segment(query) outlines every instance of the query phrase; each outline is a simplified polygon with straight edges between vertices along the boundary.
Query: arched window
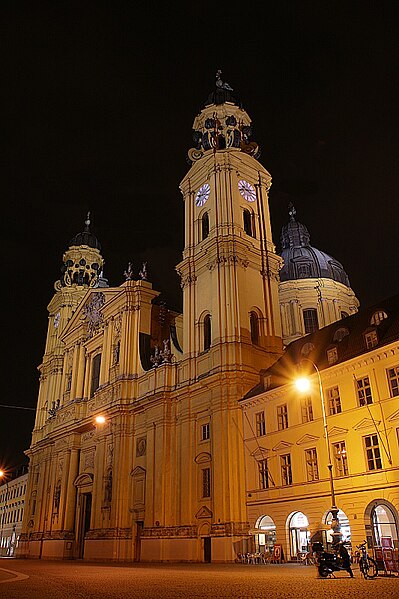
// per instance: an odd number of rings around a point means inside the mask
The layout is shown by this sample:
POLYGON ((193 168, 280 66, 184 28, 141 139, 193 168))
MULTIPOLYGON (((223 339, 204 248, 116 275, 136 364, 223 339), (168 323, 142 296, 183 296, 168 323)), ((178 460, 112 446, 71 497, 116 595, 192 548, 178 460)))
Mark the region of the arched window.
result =
POLYGON ((208 212, 205 212, 202 217, 201 222, 201 228, 202 240, 206 239, 208 237, 209 233, 209 217, 208 212))
POLYGON ((373 325, 378 326, 383 320, 388 318, 388 316, 386 312, 382 310, 377 310, 379 311, 374 312, 370 320, 370 325, 373 326, 373 325))
POLYGON ((250 236, 255 237, 255 230, 253 220, 253 216, 251 212, 247 209, 243 209, 243 224, 245 233, 250 236))
POLYGON ((256 345, 260 344, 259 343, 259 321, 258 316, 255 311, 251 311, 250 314, 250 324, 251 342, 256 345))
POLYGON ((91 384, 91 392, 90 397, 92 397, 99 386, 100 371, 101 361, 101 354, 97 354, 93 359, 92 363, 91 384))
POLYGON ((203 341, 204 351, 208 350, 210 348, 211 344, 211 317, 208 313, 204 318, 204 322, 203 341))

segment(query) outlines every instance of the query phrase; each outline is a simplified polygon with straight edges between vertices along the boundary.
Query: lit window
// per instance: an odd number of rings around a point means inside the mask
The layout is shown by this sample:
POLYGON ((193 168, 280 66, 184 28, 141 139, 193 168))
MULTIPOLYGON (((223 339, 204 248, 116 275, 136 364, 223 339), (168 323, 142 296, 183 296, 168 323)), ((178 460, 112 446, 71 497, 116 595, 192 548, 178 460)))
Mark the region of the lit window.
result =
POLYGON ((313 414, 312 401, 310 396, 307 396, 301 400, 301 405, 302 423, 305 423, 313 421, 313 414))
POLYGON ((339 388, 340 387, 336 386, 331 388, 327 389, 327 396, 328 402, 329 414, 332 415, 342 412, 339 388))
POLYGON ((371 331, 365 334, 365 338, 366 346, 367 349, 372 349, 372 348, 377 346, 378 344, 378 337, 376 329, 371 331))
POLYGON ((290 454, 287 454, 280 456, 281 474, 282 480, 282 484, 283 486, 287 486, 292 484, 292 475, 291 462, 291 458, 290 454))
POLYGON ((269 487, 269 480, 268 461, 267 459, 263 459, 258 462, 259 474, 259 485, 261 489, 268 489, 269 487))
POLYGON ((386 312, 382 310, 381 310, 374 312, 370 320, 370 325, 373 326, 373 325, 378 326, 383 320, 388 318, 388 316, 386 312))
POLYGON ((367 463, 367 467, 369 471, 375 470, 382 469, 382 463, 377 434, 372 434, 364 437, 364 443, 367 463))
POLYGON ((313 309, 309 309, 303 310, 303 317, 304 321, 305 333, 308 334, 314 332, 319 329, 318 328, 318 323, 317 310, 312 308, 313 309))
POLYGON ((287 428, 288 428, 288 412, 287 405, 285 404, 277 407, 278 430, 283 430, 287 428))
POLYGON ((328 364, 331 365, 335 364, 338 360, 338 352, 337 347, 334 347, 327 350, 327 356, 328 364))
POLYGON ((349 474, 348 467, 347 455, 345 442, 342 441, 337 443, 333 444, 333 454, 334 458, 335 474, 337 477, 346 476, 349 474))
POLYGON ((315 481, 319 479, 318 467, 317 458, 317 453, 315 448, 305 450, 306 467, 307 473, 307 480, 310 482, 315 481))
POLYGON ((202 470, 202 496, 203 498, 207 498, 211 496, 211 487, 210 472, 210 468, 205 468, 203 469, 202 470))
POLYGON ((265 418, 264 410, 263 412, 256 413, 255 417, 256 419, 256 435, 257 437, 264 436, 266 433, 265 418))
POLYGON ((372 397, 370 382, 368 376, 356 380, 357 392, 359 406, 364 406, 373 402, 372 397))
POLYGON ((210 423, 206 423, 202 425, 201 426, 201 439, 202 441, 207 440, 209 440, 210 436, 210 423))
POLYGON ((399 396, 399 366, 394 367, 387 370, 388 378, 390 389, 390 393, 392 397, 397 396, 399 396))

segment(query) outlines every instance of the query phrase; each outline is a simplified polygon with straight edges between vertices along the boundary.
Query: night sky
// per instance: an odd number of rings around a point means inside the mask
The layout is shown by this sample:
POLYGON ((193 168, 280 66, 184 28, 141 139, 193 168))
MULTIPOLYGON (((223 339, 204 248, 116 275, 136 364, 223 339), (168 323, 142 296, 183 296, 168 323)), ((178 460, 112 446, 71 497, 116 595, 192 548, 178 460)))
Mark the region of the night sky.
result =
MULTIPOLYGON (((100 241, 105 262, 104 275, 112 286, 120 285, 129 260, 137 271, 143 260, 148 261, 149 278, 171 307, 181 308, 180 285, 173 267, 180 261, 183 244, 183 204, 178 185, 189 168, 185 156, 192 145, 191 124, 214 86, 216 69, 238 94, 253 121, 254 137, 262 149, 260 161, 273 175, 270 204, 274 240, 279 251, 281 226, 288 220, 287 203, 294 202, 298 219, 309 227, 312 245, 342 261, 362 307, 399 292, 397 269, 398 252, 397 165, 398 155, 398 3, 383 1, 278 1, 226 3, 96 2, 4 2, 1 12, 2 61, 1 159, 3 320, 2 357, 3 404, 35 408, 38 389, 38 370, 43 355, 47 322, 47 309, 69 240, 84 227, 86 212, 91 210, 93 231, 100 241)), ((29 447, 35 412, 29 410, 0 408, 0 464, 10 468, 24 461, 23 451, 29 447)))

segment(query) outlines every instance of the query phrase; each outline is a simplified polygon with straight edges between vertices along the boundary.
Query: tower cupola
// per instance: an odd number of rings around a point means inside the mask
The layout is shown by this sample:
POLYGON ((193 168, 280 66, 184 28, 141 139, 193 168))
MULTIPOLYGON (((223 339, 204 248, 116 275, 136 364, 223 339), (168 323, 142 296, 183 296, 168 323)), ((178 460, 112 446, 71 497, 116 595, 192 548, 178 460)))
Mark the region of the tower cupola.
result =
POLYGON ((61 277, 55 284, 56 290, 66 287, 91 287, 108 286, 102 276, 104 261, 100 252, 101 246, 97 238, 90 230, 90 211, 85 222, 85 227, 83 231, 77 234, 70 240, 68 248, 63 257, 63 265, 61 268, 61 277))

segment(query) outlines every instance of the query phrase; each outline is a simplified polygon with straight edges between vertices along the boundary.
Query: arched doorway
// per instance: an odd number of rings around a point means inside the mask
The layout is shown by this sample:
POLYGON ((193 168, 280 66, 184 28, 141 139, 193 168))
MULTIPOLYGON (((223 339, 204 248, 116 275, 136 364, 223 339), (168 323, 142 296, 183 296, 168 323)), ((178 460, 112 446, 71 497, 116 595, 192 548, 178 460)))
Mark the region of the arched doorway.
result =
MULTIPOLYGON (((340 529, 342 537, 342 541, 347 545, 350 545, 351 541, 351 531, 350 527, 349 520, 346 515, 343 511, 339 509, 337 514, 340 525, 340 529)), ((329 545, 333 543, 333 529, 332 531, 331 526, 333 515, 330 510, 325 517, 325 522, 328 527, 326 531, 326 538, 327 550, 329 545)))
POLYGON ((371 522, 373 543, 374 547, 391 547, 398 550, 398 522, 396 509, 386 503, 376 503, 371 510, 371 522))
POLYGON ((306 515, 301 512, 294 512, 289 519, 289 526, 290 548, 291 558, 296 558, 299 553, 308 551, 310 533, 308 529, 309 523, 306 515))
POLYGON ((272 554, 276 539, 276 526, 274 522, 270 516, 264 514, 258 521, 256 525, 256 529, 257 533, 255 536, 256 552, 272 554))

